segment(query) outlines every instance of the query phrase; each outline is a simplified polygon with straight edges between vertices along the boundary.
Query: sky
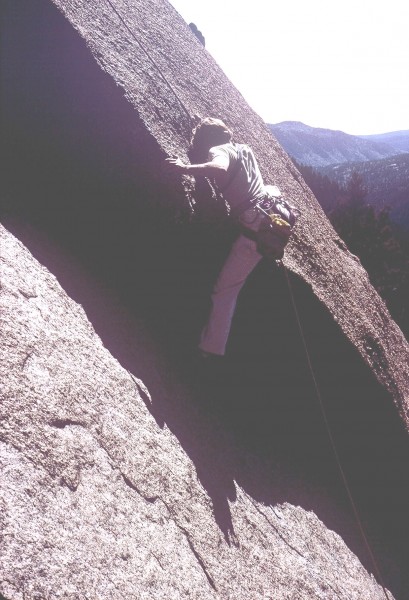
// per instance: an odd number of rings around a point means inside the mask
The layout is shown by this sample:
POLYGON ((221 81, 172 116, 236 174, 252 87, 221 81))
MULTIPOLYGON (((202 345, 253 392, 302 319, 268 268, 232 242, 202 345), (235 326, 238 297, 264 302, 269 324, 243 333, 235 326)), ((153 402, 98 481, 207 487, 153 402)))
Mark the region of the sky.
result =
POLYGON ((169 0, 187 23, 194 22, 206 38, 206 48, 252 107, 266 122, 299 121, 311 126, 339 130, 356 135, 376 134, 409 129, 409 2, 402 0, 278 0, 169 0))

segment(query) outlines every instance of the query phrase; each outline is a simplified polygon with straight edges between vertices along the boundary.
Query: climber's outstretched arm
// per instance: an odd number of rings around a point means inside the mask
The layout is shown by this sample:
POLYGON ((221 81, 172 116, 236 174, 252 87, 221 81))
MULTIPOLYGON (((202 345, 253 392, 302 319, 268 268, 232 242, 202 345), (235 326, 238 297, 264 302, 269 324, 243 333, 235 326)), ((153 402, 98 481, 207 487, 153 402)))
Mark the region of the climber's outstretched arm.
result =
POLYGON ((181 173, 188 173, 193 175, 197 174, 212 178, 216 177, 222 173, 226 173, 229 165, 228 160, 218 156, 214 159, 205 163, 199 164, 186 164, 179 158, 170 158, 166 159, 166 162, 172 170, 178 171, 181 173))

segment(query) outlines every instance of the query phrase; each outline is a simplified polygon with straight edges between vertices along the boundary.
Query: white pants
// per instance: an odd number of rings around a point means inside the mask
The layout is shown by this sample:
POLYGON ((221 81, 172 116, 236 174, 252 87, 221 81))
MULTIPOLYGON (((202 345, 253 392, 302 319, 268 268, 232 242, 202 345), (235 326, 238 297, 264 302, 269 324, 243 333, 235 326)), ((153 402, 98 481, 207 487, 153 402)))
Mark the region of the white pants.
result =
MULTIPOLYGON (((240 235, 234 243, 215 284, 211 298, 212 304, 210 316, 207 323, 202 332, 199 347, 203 351, 219 355, 224 355, 238 296, 247 278, 261 259, 263 257, 257 252, 256 242, 244 235, 240 235)), ((250 208, 240 215, 240 222, 246 227, 254 231, 258 229, 262 218, 256 209, 250 208)))

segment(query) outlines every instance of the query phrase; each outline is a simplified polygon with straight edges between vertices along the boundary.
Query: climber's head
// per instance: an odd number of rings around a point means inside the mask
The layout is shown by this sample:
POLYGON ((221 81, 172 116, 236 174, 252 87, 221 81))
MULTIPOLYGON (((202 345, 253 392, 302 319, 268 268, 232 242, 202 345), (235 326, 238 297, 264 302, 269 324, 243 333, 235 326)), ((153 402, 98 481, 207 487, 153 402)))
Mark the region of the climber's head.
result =
POLYGON ((209 149, 215 146, 227 143, 232 140, 232 133, 222 120, 208 117, 201 120, 194 128, 191 141, 191 152, 194 156, 196 160, 206 160, 209 149))

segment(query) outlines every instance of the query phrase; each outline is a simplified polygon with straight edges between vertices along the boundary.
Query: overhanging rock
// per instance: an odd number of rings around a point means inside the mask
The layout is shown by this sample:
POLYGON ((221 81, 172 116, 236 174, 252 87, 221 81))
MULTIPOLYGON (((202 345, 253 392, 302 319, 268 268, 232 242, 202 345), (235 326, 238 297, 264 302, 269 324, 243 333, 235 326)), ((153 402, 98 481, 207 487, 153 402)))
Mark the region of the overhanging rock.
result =
MULTIPOLYGON (((206 50, 195 38, 186 24, 167 1, 127 1, 81 2, 66 0, 53 0, 85 40, 98 63, 124 89, 126 96, 135 108, 142 122, 165 155, 186 155, 194 115, 213 115, 224 119, 235 133, 236 139, 250 144, 256 153, 265 181, 277 184, 288 198, 301 208, 302 214, 293 243, 287 252, 286 265, 307 283, 366 361, 381 383, 388 389, 407 428, 409 424, 409 375, 408 346, 400 330, 390 318, 384 304, 371 286, 366 272, 337 236, 320 207, 285 153, 275 140, 262 120, 249 107, 206 50)), ((171 189, 172 185, 165 175, 157 174, 171 189)))
MULTIPOLYGON (((7 600, 46 598, 106 598, 111 600, 172 599, 307 599, 384 600, 385 593, 336 533, 326 528, 314 513, 284 501, 271 507, 256 501, 236 483, 229 502, 230 524, 224 535, 214 518, 214 506, 198 477, 198 471, 168 427, 160 428, 148 409, 150 400, 143 385, 113 359, 93 330, 82 308, 68 298, 54 277, 32 257, 23 245, 1 228, 3 340, 1 375, 6 384, 2 403, 0 457, 2 477, 2 548, 0 558, 0 591, 7 600)), ((209 430, 205 437, 209 454, 217 443, 209 430)), ((225 464, 237 460, 230 449, 230 455, 220 455, 225 464)))

